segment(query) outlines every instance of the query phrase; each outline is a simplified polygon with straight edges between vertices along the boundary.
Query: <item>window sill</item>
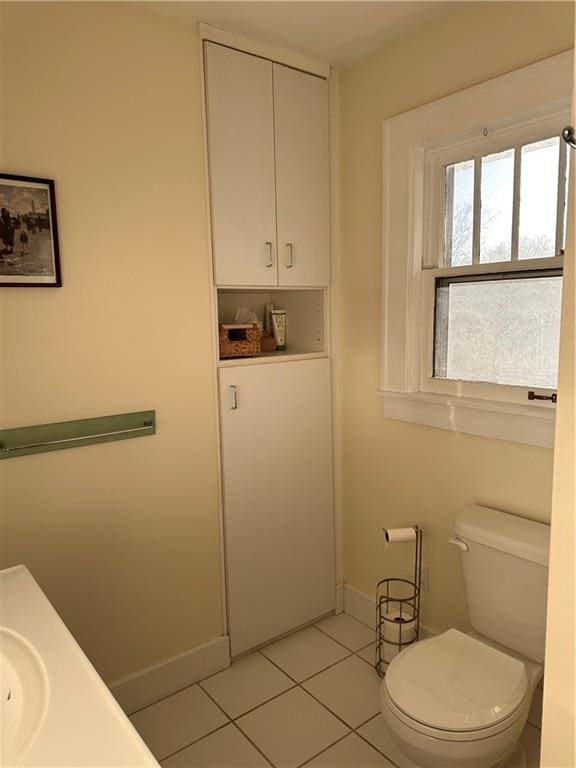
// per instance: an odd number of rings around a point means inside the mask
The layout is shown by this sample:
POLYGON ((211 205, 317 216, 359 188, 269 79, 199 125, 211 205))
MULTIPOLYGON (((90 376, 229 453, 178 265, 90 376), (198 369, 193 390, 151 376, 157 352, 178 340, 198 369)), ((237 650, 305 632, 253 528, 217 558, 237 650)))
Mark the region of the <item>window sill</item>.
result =
POLYGON ((415 423, 461 433, 465 433, 546 448, 554 448, 555 410, 547 407, 529 406, 418 392, 410 393, 402 393, 378 390, 377 394, 382 400, 384 418, 415 423))

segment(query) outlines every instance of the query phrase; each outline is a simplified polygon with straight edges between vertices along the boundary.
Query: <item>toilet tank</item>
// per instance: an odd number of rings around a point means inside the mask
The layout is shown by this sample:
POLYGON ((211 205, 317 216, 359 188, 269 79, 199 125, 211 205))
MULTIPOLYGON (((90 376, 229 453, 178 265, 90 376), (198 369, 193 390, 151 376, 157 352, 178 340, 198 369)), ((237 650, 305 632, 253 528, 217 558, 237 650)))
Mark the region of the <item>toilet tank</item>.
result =
POLYGON ((550 526, 481 506, 470 506, 457 516, 454 530, 456 538, 464 542, 468 547, 459 547, 465 593, 471 624, 477 632, 531 659, 538 661, 544 661, 550 526))

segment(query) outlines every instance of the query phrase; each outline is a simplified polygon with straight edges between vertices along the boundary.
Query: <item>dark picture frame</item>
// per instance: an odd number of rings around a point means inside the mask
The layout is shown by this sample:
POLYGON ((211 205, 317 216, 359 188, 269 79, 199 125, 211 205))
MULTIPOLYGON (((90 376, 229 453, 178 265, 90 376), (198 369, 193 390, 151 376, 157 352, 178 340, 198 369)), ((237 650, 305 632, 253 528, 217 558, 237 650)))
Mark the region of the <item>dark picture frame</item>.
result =
POLYGON ((61 287, 62 283, 54 180, 10 174, 0 172, 0 287, 61 287))

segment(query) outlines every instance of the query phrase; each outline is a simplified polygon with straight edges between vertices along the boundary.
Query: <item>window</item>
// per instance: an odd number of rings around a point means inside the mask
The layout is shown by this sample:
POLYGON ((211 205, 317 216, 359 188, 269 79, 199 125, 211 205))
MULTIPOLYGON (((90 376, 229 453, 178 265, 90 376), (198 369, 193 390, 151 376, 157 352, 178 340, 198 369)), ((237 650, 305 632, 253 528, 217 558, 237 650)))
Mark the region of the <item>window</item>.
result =
POLYGON ((490 263, 539 258, 552 258, 563 253, 567 172, 567 154, 558 135, 538 141, 445 166, 444 266, 464 266, 476 263, 490 263), (475 213, 478 218, 477 246, 475 249, 475 213), (474 180, 477 174, 480 178, 478 183, 474 180))
POLYGON ((555 407, 552 400, 531 399, 552 396, 556 391, 567 190, 567 152, 560 131, 570 120, 573 67, 572 54, 567 52, 385 120, 383 127, 383 236, 381 385, 379 391, 383 417, 550 448, 554 440, 555 407))
MULTIPOLYGON (((429 188, 441 187, 441 193, 433 203, 430 217, 437 217, 436 228, 441 234, 441 242, 436 242, 436 252, 430 251, 428 269, 433 273, 424 280, 424 333, 421 391, 465 394, 470 397, 525 403, 536 389, 541 397, 550 398, 557 386, 567 181, 567 153, 558 131, 554 134, 546 121, 541 125, 520 126, 471 145, 444 148, 427 167, 429 188)), ((548 407, 552 407, 552 400, 542 400, 548 407)))
POLYGON ((560 270, 547 270, 540 272, 517 272, 465 277, 440 278, 436 280, 435 301, 434 377, 446 379, 552 389, 556 389, 557 383, 562 279, 560 270))

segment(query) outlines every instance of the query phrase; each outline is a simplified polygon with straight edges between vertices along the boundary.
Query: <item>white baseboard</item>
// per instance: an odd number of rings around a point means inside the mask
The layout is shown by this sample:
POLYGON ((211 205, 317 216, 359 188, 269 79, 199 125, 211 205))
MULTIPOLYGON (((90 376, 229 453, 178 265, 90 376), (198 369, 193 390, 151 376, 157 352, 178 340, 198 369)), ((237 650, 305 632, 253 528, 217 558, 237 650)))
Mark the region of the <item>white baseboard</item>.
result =
POLYGON ((116 681, 109 686, 116 699, 125 712, 129 715, 140 709, 180 690, 185 687, 194 683, 230 666, 230 648, 229 637, 225 635, 216 638, 204 644, 191 649, 177 656, 116 681))
POLYGON ((376 600, 361 592, 354 589, 349 585, 344 583, 344 611, 354 618, 372 628, 375 629, 376 623, 375 613, 376 609, 376 600))
POLYGON ((335 600, 335 613, 336 615, 340 614, 344 612, 344 585, 342 581, 336 585, 335 600))
MULTIPOLYGON (((376 602, 375 598, 367 595, 353 588, 344 582, 344 612, 375 630, 376 625, 376 602)), ((424 639, 439 634, 436 630, 420 623, 420 639, 424 639)))

